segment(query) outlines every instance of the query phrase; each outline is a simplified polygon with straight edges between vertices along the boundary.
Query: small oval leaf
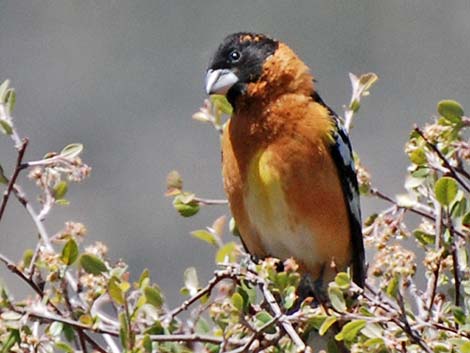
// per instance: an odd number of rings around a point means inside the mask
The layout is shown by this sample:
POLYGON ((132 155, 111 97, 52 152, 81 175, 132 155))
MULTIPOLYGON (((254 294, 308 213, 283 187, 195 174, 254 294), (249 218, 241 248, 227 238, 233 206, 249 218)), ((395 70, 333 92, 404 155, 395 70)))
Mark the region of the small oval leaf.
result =
POLYGON ((333 316, 330 316, 325 319, 319 329, 319 332, 320 336, 323 336, 328 330, 337 320, 337 318, 333 316))
POLYGON ((196 294, 199 288, 199 283, 196 269, 193 267, 188 267, 184 272, 184 281, 185 287, 189 292, 190 296, 196 294))
POLYGON ((119 280, 115 277, 113 277, 109 280, 108 285, 108 293, 114 302, 119 305, 124 305, 125 303, 124 293, 119 285, 119 280))
POLYGON ((148 286, 144 288, 144 293, 147 303, 148 303, 157 308, 160 308, 163 304, 164 301, 160 291, 155 288, 148 286))
POLYGON ((464 115, 464 111, 462 106, 457 102, 454 100, 442 100, 438 103, 437 107, 438 113, 447 120, 453 123, 457 123, 461 121, 462 116, 464 115))
POLYGON ((350 322, 345 325, 342 329, 335 337, 335 339, 339 341, 343 340, 349 342, 354 340, 357 335, 366 325, 366 321, 364 320, 356 320, 350 322))
POLYGON ((62 180, 57 183, 53 190, 53 195, 56 200, 59 200, 64 198, 68 190, 68 184, 66 181, 62 180))
POLYGON ((457 183, 454 178, 448 177, 441 177, 436 183, 434 189, 436 198, 443 206, 447 206, 451 204, 454 200, 456 196, 458 191, 458 187, 457 183))
POLYGON ((211 245, 217 246, 217 241, 214 236, 214 235, 209 232, 205 230, 195 230, 190 233, 192 236, 205 242, 211 245))
POLYGON ((330 299, 332 305, 336 310, 340 312, 344 312, 346 309, 346 304, 343 292, 342 293, 341 289, 336 286, 334 286, 330 285, 328 289, 328 295, 330 299))
POLYGON ((200 208, 199 203, 193 200, 187 201, 185 195, 179 195, 174 198, 173 203, 174 208, 184 217, 190 217, 198 213, 200 208))
POLYGON ((69 239, 62 250, 61 259, 64 264, 68 266, 72 265, 77 259, 79 254, 79 251, 78 246, 75 240, 73 239, 69 239))
POLYGON ((83 145, 79 143, 72 143, 74 144, 70 144, 64 147, 60 153, 61 156, 68 159, 72 159, 78 156, 83 150, 83 145))
POLYGON ((16 93, 14 89, 13 88, 9 88, 11 89, 8 89, 5 95, 5 103, 4 103, 6 107, 7 115, 11 116, 13 112, 16 102, 16 93))
POLYGON ((92 274, 97 275, 107 271, 107 268, 105 264, 101 259, 94 255, 90 254, 83 254, 80 258, 80 264, 85 271, 92 274))
POLYGON ((7 121, 5 119, 1 119, 0 117, 0 126, 2 129, 3 133, 7 135, 11 135, 13 133, 13 129, 11 124, 7 121))

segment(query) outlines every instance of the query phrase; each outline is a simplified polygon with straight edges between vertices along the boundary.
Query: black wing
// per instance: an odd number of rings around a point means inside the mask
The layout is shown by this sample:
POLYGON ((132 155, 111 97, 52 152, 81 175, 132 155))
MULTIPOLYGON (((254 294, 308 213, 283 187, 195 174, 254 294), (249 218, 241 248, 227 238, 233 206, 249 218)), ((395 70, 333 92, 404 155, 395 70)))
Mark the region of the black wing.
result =
POLYGON ((348 209, 349 220, 351 229, 352 253, 352 271, 354 282, 363 288, 366 275, 365 259, 365 255, 362 232, 362 226, 360 204, 360 198, 353 157, 352 149, 348 134, 339 118, 323 101, 316 91, 312 96, 315 101, 326 107, 335 123, 334 142, 331 146, 331 153, 339 173, 343 191, 348 209))

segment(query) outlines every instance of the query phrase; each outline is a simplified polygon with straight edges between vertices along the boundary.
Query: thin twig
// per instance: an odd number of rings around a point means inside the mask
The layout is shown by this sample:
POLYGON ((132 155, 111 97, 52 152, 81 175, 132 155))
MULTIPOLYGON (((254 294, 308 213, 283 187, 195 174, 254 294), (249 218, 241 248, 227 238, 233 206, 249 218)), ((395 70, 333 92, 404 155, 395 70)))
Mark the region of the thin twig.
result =
POLYGON ((426 143, 437 155, 441 160, 446 168, 447 168, 449 172, 462 187, 468 192, 470 192, 470 189, 466 182, 460 178, 453 166, 451 165, 447 159, 437 147, 436 145, 429 141, 419 127, 415 126, 414 131, 420 135, 426 143))
MULTIPOLYGON (((38 294, 41 299, 45 298, 44 292, 37 285, 37 284, 22 271, 10 260, 2 254, 0 254, 0 261, 4 263, 8 269, 18 276, 30 287, 38 294)), ((107 352, 95 341, 91 337, 84 333, 83 332, 83 337, 97 350, 103 353, 107 352)), ((49 299, 47 299, 47 303, 59 316, 57 317, 62 317, 64 316, 60 309, 49 299)), ((54 321, 60 321, 59 319, 54 321)))
MULTIPOLYGON (((433 280, 428 283, 427 295, 425 295, 429 298, 428 305, 428 320, 432 314, 433 305, 437 291, 437 286, 439 278, 442 256, 440 256, 437 263, 436 268, 433 272, 433 280)), ((441 248, 442 230, 442 207, 439 202, 435 201, 434 200, 436 216, 435 221, 435 249, 437 252, 441 248)))
MULTIPOLYGON (((428 207, 419 203, 414 206, 407 207, 403 207, 397 204, 397 202, 389 196, 375 188, 370 188, 370 194, 390 203, 401 209, 403 209, 411 212, 421 216, 429 220, 434 221, 437 219, 431 208, 428 207)), ((455 234, 459 236, 459 237, 466 240, 468 236, 459 231, 454 229, 455 234)))
MULTIPOLYGON (((460 274, 459 276, 460 268, 458 256, 458 243, 456 238, 454 229, 452 221, 449 210, 446 207, 446 215, 447 227, 451 236, 452 244, 452 249, 451 253, 453 265, 454 286, 455 294, 455 304, 457 307, 460 306, 460 274)), ((456 322, 456 326, 458 329, 458 325, 456 322)))
POLYGON ((304 352, 306 348, 305 344, 296 331, 292 325, 290 321, 286 320, 279 306, 270 290, 269 290, 267 282, 259 278, 259 283, 264 296, 267 302, 275 316, 275 317, 279 317, 279 321, 281 325, 284 330, 289 336, 294 344, 297 346, 298 352, 304 352))
POLYGON ((29 140, 26 138, 24 138, 19 146, 15 168, 13 174, 8 183, 7 189, 4 193, 2 203, 0 207, 0 222, 6 208, 7 203, 20 172, 23 168, 22 162, 29 140))
POLYGON ((224 205, 228 204, 228 200, 224 199, 208 199, 196 197, 195 196, 194 201, 195 201, 202 205, 224 205))
POLYGON ((415 331, 410 325, 404 304, 404 300, 400 288, 397 293, 397 302, 400 308, 400 312, 399 313, 401 318, 401 322, 402 322, 404 326, 404 330, 410 339, 421 347, 425 352, 430 353, 434 352, 429 348, 420 335, 415 332, 415 331))
POLYGON ((178 307, 172 310, 167 316, 167 320, 170 321, 176 316, 182 312, 188 309, 188 307, 207 294, 210 294, 213 288, 221 281, 228 278, 234 278, 236 277, 231 268, 230 267, 222 271, 216 271, 214 276, 208 283, 205 287, 198 291, 195 295, 190 298, 186 300, 178 307))

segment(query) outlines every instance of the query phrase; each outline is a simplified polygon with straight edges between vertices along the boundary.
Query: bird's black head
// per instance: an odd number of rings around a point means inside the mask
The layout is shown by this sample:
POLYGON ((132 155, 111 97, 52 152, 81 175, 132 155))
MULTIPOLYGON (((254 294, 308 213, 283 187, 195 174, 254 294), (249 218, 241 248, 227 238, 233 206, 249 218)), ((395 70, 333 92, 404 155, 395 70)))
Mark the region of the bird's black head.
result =
POLYGON ((225 95, 231 104, 234 105, 236 98, 243 93, 246 89, 247 84, 255 82, 260 78, 265 60, 276 51, 279 43, 276 41, 261 34, 247 33, 237 33, 227 36, 217 50, 209 65, 206 76, 206 94, 220 94, 225 95))

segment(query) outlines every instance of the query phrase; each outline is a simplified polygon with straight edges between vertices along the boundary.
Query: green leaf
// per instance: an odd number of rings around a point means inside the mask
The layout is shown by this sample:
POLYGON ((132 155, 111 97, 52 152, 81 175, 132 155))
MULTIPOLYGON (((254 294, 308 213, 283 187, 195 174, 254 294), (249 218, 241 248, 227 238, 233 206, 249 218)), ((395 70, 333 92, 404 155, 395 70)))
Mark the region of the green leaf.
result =
POLYGON ((449 121, 453 123, 459 123, 464 113, 463 107, 457 102, 453 100, 442 100, 438 103, 437 108, 437 110, 439 114, 449 121))
POLYGON ((28 268, 31 264, 32 259, 34 255, 34 251, 31 249, 26 249, 23 253, 23 258, 22 256, 23 262, 23 264, 25 268, 28 268))
POLYGON ((440 203, 444 206, 448 206, 452 203, 456 196, 458 191, 458 187, 457 183, 453 178, 449 177, 441 177, 436 183, 434 189, 436 197, 439 203, 440 203))
POLYGON ((129 338, 128 321, 127 317, 125 312, 121 312, 119 315, 120 329, 120 334, 119 334, 122 346, 126 348, 128 347, 129 338))
POLYGON ((0 86, 0 104, 4 104, 5 102, 5 96, 10 84, 10 80, 8 79, 7 78, 0 86))
POLYGON ((219 249, 216 254, 215 258, 215 262, 218 263, 235 262, 236 260, 236 252, 237 246, 235 242, 229 242, 219 249))
POLYGON ((96 275, 98 275, 102 273, 107 271, 107 268, 105 264, 101 259, 94 255, 90 254, 82 254, 80 258, 80 264, 84 270, 88 273, 96 275))
POLYGON ((88 326, 92 326, 93 324, 93 318, 88 314, 84 314, 79 317, 79 322, 83 324, 84 325, 88 326))
POLYGON ((340 312, 344 312, 346 309, 346 304, 345 300, 344 295, 340 288, 334 285, 330 285, 328 289, 328 295, 330 299, 330 301, 332 305, 336 310, 340 312))
POLYGON ((22 315, 16 312, 12 311, 6 311, 0 314, 0 319, 7 321, 17 321, 21 319, 22 315))
POLYGON ((367 347, 379 346, 380 347, 384 345, 384 341, 383 338, 375 337, 376 338, 371 338, 365 341, 364 344, 367 347))
POLYGON ((294 304, 297 297, 296 292, 296 288, 293 286, 288 286, 284 292, 283 304, 284 308, 288 309, 292 308, 294 304))
POLYGON ((11 124, 7 121, 5 119, 1 119, 0 117, 0 126, 2 129, 3 133, 7 135, 11 135, 13 133, 13 129, 11 124))
POLYGON ((77 259, 79 254, 79 249, 77 244, 75 240, 71 238, 67 242, 64 246, 63 251, 62 249, 61 259, 64 264, 68 266, 72 265, 77 259))
POLYGON ((470 228, 470 212, 466 213, 464 217, 462 219, 462 225, 468 228, 470 228))
POLYGON ((378 324, 374 323, 367 323, 365 327, 362 331, 362 332, 366 337, 371 338, 378 338, 383 337, 384 331, 382 327, 378 324))
POLYGON ((83 150, 83 145, 79 143, 73 143, 64 147, 60 153, 61 156, 67 159, 72 159, 80 155, 80 154, 83 150))
POLYGON ((146 334, 145 336, 144 334, 143 342, 142 342, 146 353, 152 353, 153 348, 152 346, 152 342, 148 334, 146 334))
POLYGON ((394 276, 390 281, 387 287, 386 292, 389 296, 395 298, 398 292, 399 282, 398 276, 394 276))
POLYGON ((200 206, 198 202, 194 200, 193 199, 188 201, 187 199, 187 195, 178 195, 174 198, 173 203, 173 205, 176 210, 184 217, 190 217, 198 213, 200 208, 200 206))
MULTIPOLYGON (((273 320, 273 318, 270 314, 265 311, 261 311, 255 315, 255 323, 256 327, 260 328, 268 323, 273 320)), ((270 325, 263 331, 270 334, 272 334, 276 332, 274 325, 270 325)))
POLYGON ((466 323, 466 317, 465 313, 462 308, 458 307, 453 307, 452 310, 454 317, 457 323, 461 325, 465 325, 466 323))
POLYGON ((364 320, 355 320, 346 324, 342 329, 335 337, 336 340, 341 341, 343 340, 349 342, 354 340, 359 332, 366 326, 366 321, 364 320))
POLYGON ((417 149, 416 149, 409 154, 410 161, 419 166, 422 165, 423 165, 427 162, 427 158, 423 148, 419 148, 417 149))
POLYGON ((145 330, 145 334, 154 335, 159 335, 164 334, 165 331, 161 323, 162 322, 156 321, 152 326, 145 330))
POLYGON ((208 334, 211 332, 212 328, 210 324, 202 317, 199 317, 199 319, 197 321, 195 328, 196 333, 203 334, 208 334))
POLYGON ((435 235, 423 232, 422 230, 417 229, 413 231, 413 236, 424 246, 430 245, 435 243, 435 235))
POLYGON ((69 200, 63 199, 56 199, 55 202, 57 205, 62 206, 68 206, 70 204, 69 200))
POLYGON ((53 190, 53 195, 56 200, 58 200, 63 199, 66 194, 68 190, 68 183, 65 181, 61 180, 61 181, 57 183, 53 190))
POLYGON ((459 353, 470 353, 470 342, 466 342, 462 344, 459 348, 459 353))
POLYGON ((359 100, 356 99, 352 101, 349 107, 350 111, 351 109, 355 114, 360 108, 360 104, 359 100))
POLYGON ((337 274, 335 278, 335 282, 338 286, 341 289, 345 290, 349 288, 351 283, 351 279, 348 273, 344 272, 341 272, 337 274))
POLYGON ((4 171, 2 166, 0 164, 0 184, 8 185, 6 184, 8 184, 8 180, 6 176, 4 175, 4 171))
POLYGON ((189 292, 190 296, 196 294, 199 288, 199 283, 196 269, 193 267, 188 267, 184 272, 184 281, 185 287, 189 292))
POLYGON ((256 303, 257 297, 256 289, 255 288, 250 286, 248 282, 242 281, 240 285, 239 287, 238 285, 237 292, 243 297, 244 307, 244 311, 246 312, 250 305, 256 303))
POLYGON ((215 94, 210 96, 210 99, 213 105, 218 109, 224 114, 228 115, 232 115, 233 109, 231 105, 228 101, 226 97, 223 95, 219 95, 215 94))
POLYGON ((54 346, 55 348, 64 352, 69 353, 73 353, 74 351, 74 349, 68 344, 64 342, 60 341, 59 341, 54 344, 54 346))
POLYGON ((411 173, 412 177, 417 178, 425 178, 428 176, 429 176, 430 171, 428 168, 422 167, 418 169, 411 173))
POLYGON ((144 269, 139 279, 138 285, 140 289, 144 288, 145 287, 149 284, 150 280, 150 273, 148 269, 144 269))
POLYGON ((60 322, 54 321, 49 327, 48 331, 51 336, 59 336, 62 332, 63 328, 63 324, 60 322))
POLYGON ((7 115, 11 116, 13 112, 16 102, 16 94, 14 89, 13 88, 9 88, 11 89, 8 89, 5 95, 5 103, 7 115))
POLYGON ((217 246, 217 241, 214 235, 211 233, 205 230, 201 230, 203 229, 199 230, 196 230, 191 232, 190 234, 194 237, 203 241, 211 245, 217 246))
POLYGON ((108 293, 114 302, 119 305, 124 305, 125 303, 124 293, 119 284, 119 279, 113 276, 109 281, 108 284, 108 293))
POLYGON ((232 295, 231 299, 232 305, 240 312, 242 312, 244 307, 244 302, 243 298, 241 294, 237 292, 236 292, 232 295))
POLYGON ((160 308, 163 304, 164 301, 162 295, 159 290, 153 287, 148 286, 144 288, 144 293, 147 303, 157 308, 160 308))
POLYGON ((329 316, 324 320, 319 329, 319 332, 320 336, 323 336, 329 329, 337 320, 337 318, 333 316, 329 316))
POLYGON ((10 352, 12 347, 17 343, 19 344, 21 340, 19 330, 15 329, 10 331, 10 334, 6 340, 1 348, 0 353, 8 353, 10 352))
POLYGON ((234 218, 232 217, 229 222, 229 231, 234 235, 240 237, 240 233, 234 218))
POLYGON ((63 331, 64 337, 68 340, 66 341, 72 342, 75 338, 75 332, 71 325, 64 324, 63 327, 63 331))

